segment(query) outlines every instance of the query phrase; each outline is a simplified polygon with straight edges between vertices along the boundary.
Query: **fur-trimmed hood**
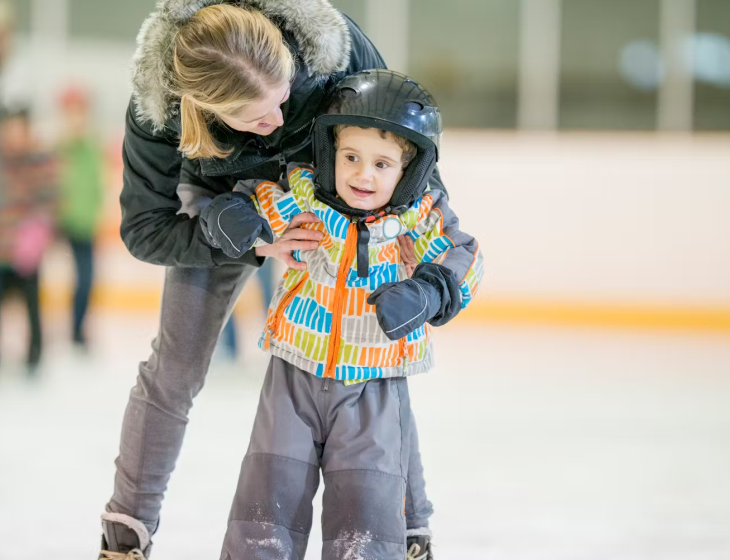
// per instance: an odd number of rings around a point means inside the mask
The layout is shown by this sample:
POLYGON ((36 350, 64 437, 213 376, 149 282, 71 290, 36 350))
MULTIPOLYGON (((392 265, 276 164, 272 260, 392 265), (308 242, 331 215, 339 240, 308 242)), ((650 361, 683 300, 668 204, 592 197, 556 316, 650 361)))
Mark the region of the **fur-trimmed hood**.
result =
POLYGON ((211 5, 228 3, 248 9, 255 9, 281 24, 284 30, 293 36, 299 47, 299 51, 309 74, 325 77, 346 69, 349 61, 351 45, 349 30, 345 18, 326 0, 158 0, 157 9, 144 21, 137 38, 137 47, 133 60, 132 86, 137 115, 141 122, 150 122, 154 130, 161 130, 175 113, 177 98, 172 92, 172 47, 176 33, 198 10, 211 5))

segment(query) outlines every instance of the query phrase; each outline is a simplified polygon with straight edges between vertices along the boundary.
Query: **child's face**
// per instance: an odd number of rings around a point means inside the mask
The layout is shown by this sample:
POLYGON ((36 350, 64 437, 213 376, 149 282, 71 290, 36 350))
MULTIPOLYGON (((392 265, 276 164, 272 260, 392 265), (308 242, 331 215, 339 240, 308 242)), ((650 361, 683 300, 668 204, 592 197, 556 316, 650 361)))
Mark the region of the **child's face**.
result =
POLYGON ((89 116, 89 107, 82 103, 73 103, 64 108, 64 114, 66 133, 72 135, 70 136, 82 135, 87 131, 89 116))
POLYGON ((364 210, 377 210, 387 205, 391 198, 395 188, 404 173, 402 161, 403 151, 391 137, 382 138, 379 129, 365 129, 353 126, 343 129, 339 134, 336 153, 335 172, 336 191, 346 204, 353 208, 364 210))
POLYGON ((16 155, 25 151, 30 147, 30 128, 29 124, 24 118, 18 117, 12 117, 5 120, 0 125, 0 148, 4 153, 9 154, 16 155))

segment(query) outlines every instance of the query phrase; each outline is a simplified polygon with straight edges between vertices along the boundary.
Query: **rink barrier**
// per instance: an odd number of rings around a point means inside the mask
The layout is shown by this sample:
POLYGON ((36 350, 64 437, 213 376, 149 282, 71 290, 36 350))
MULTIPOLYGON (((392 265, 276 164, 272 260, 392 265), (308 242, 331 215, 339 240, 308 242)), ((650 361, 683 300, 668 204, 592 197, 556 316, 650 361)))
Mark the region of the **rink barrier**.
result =
MULTIPOLYGON (((467 309, 461 313, 455 323, 504 323, 534 325, 628 329, 730 332, 730 309, 722 308, 684 307, 671 305, 625 304, 610 304, 599 302, 567 302, 532 300, 516 298, 491 298, 477 297, 467 309)), ((94 310, 106 313, 158 313, 160 304, 161 290, 110 289, 101 287, 93 293, 92 304, 94 310)), ((43 310, 54 312, 68 310, 72 295, 66 290, 44 287, 41 292, 43 310)), ((248 316, 259 316, 263 313, 258 298, 251 293, 255 286, 245 290, 237 305, 236 315, 242 318, 248 316)))

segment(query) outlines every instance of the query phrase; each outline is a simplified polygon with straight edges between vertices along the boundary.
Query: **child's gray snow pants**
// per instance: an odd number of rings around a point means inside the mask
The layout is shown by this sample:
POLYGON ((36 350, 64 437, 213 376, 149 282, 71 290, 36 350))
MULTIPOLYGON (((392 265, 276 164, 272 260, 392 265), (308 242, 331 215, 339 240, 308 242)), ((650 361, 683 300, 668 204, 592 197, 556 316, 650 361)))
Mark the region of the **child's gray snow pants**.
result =
POLYGON ((244 459, 221 556, 221 560, 300 560, 304 557, 312 521, 312 501, 318 488, 320 468, 324 479, 322 527, 323 539, 322 560, 404 560, 406 522, 405 509, 410 437, 410 407, 406 378, 398 378, 368 381, 347 386, 341 381, 319 378, 273 356, 264 383, 248 451, 244 459))
MULTIPOLYGON (((209 269, 173 267, 166 269, 159 333, 153 344, 153 353, 148 360, 140 364, 136 386, 132 390, 123 423, 113 497, 107 506, 107 511, 126 514, 144 523, 150 533, 154 533, 158 525, 163 496, 180 451, 193 400, 203 386, 209 363, 219 335, 244 283, 255 269, 249 266, 223 266, 209 269)), ((406 510, 409 530, 427 527, 433 508, 426 495, 416 430, 412 423, 409 483, 406 510)))

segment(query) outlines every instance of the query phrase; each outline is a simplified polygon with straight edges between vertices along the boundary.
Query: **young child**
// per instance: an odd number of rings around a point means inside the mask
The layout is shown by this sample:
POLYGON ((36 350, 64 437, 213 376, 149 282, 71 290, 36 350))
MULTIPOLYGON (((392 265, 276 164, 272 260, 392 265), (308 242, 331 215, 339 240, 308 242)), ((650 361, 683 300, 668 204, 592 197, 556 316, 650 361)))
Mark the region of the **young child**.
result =
POLYGON ((59 104, 64 121, 63 135, 58 147, 61 172, 60 176, 59 229, 69 243, 75 264, 76 280, 73 297, 72 338, 74 344, 82 349, 88 349, 85 325, 89 301, 93 283, 94 242, 102 214, 104 198, 104 155, 99 142, 91 128, 91 113, 92 103, 88 92, 78 87, 69 87, 60 95, 59 104))
POLYGON ((22 293, 27 307, 30 334, 26 362, 28 375, 36 373, 42 354, 42 335, 39 296, 39 269, 43 255, 53 237, 53 216, 57 191, 55 162, 50 154, 40 149, 32 134, 29 111, 23 107, 0 115, 0 303, 9 290, 16 288, 22 293))
MULTIPOLYGON (((328 113, 314 121, 315 171, 308 166, 290 166, 286 188, 267 181, 240 181, 223 209, 210 206, 201 213, 201 222, 212 244, 241 235, 226 235, 226 227, 241 228, 241 223, 226 224, 225 208, 253 203, 263 220, 254 215, 245 226, 252 232, 248 245, 257 237, 268 242, 283 233, 293 217, 302 212, 314 212, 321 222, 307 225, 325 234, 318 249, 294 255, 307 269, 288 269, 273 298, 260 346, 272 354, 220 557, 225 560, 257 558, 266 560, 303 559, 312 522, 312 500, 318 487, 320 468, 324 478, 322 559, 329 560, 357 559, 402 560, 407 556, 405 512, 410 413, 406 376, 427 371, 432 366, 431 327, 447 323, 472 299, 482 279, 482 258, 476 241, 458 229, 458 220, 448 207, 445 193, 426 186, 438 156, 441 123, 439 111, 430 95, 415 82, 398 73, 372 69, 346 78, 336 86, 328 113), (408 279, 398 239, 404 235, 411 239, 419 265, 408 279)), ((409 558, 432 558, 427 543, 413 541, 409 558)))

